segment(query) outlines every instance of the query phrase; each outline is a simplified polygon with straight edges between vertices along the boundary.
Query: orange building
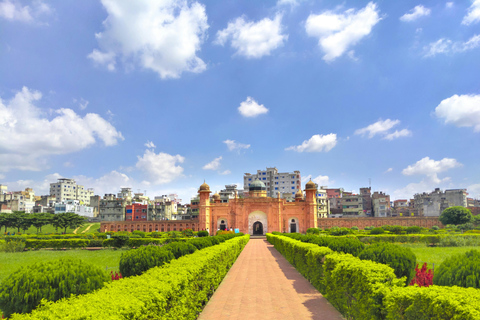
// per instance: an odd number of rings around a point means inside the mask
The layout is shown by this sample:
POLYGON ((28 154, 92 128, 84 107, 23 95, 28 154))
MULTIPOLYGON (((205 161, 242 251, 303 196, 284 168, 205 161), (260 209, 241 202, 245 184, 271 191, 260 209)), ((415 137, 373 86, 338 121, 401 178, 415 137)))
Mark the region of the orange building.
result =
POLYGON ((227 203, 222 203, 218 194, 213 195, 213 204, 210 200, 210 187, 205 183, 200 186, 199 192, 200 196, 199 207, 199 230, 207 230, 213 235, 218 229, 239 229, 240 232, 247 233, 251 235, 263 235, 269 232, 277 231, 282 232, 306 232, 306 229, 317 227, 316 185, 311 181, 307 182, 305 191, 306 195, 305 200, 302 192, 298 191, 295 196, 295 202, 289 202, 279 197, 275 198, 267 197, 266 185, 258 179, 249 186, 249 192, 243 199, 236 196, 227 203))
POLYGON ((131 231, 135 230, 152 231, 181 231, 186 228, 191 228, 195 231, 206 230, 211 234, 215 234, 219 230, 239 229, 240 232, 252 235, 264 235, 268 232, 278 231, 283 232, 305 232, 309 228, 317 228, 317 222, 316 185, 310 180, 306 185, 305 192, 306 198, 300 190, 295 194, 295 202, 289 202, 279 197, 275 198, 267 197, 266 185, 258 179, 250 185, 248 194, 241 198, 236 196, 227 203, 222 203, 219 195, 215 193, 210 200, 210 187, 205 183, 201 185, 198 192, 200 199, 198 206, 199 212, 198 219, 173 221, 122 221, 102 222, 101 231, 131 231))

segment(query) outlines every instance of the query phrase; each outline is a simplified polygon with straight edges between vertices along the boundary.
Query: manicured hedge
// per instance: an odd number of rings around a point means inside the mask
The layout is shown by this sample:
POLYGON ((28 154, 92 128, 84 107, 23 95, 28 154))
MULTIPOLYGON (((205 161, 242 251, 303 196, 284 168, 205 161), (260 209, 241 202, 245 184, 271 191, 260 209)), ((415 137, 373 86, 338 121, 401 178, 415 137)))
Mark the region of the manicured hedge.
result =
POLYGON ((245 235, 227 241, 219 245, 210 247, 172 261, 164 266, 153 268, 140 276, 125 278, 111 283, 96 292, 80 296, 76 296, 54 303, 47 302, 38 309, 29 314, 12 316, 11 320, 30 319, 70 319, 100 319, 109 320, 132 319, 196 319, 203 307, 220 283, 248 241, 249 236, 245 235))
POLYGON ((28 248, 38 249, 45 248, 53 248, 57 249, 64 248, 80 248, 89 246, 90 240, 88 239, 60 239, 44 240, 26 239, 25 243, 25 247, 28 248))
POLYGON ((480 290, 471 288, 428 286, 424 287, 411 286, 405 287, 405 277, 398 279, 395 275, 394 270, 386 265, 367 260, 361 260, 351 255, 333 252, 325 247, 317 247, 317 252, 314 245, 300 242, 277 233, 276 235, 267 234, 267 240, 299 270, 347 319, 365 320, 378 319, 409 319, 413 320, 442 319, 480 319, 480 290), (302 261, 301 255, 307 256, 302 261))
POLYGON ((439 234, 435 235, 419 234, 397 235, 393 234, 383 235, 363 235, 359 234, 355 236, 362 242, 369 244, 379 242, 388 242, 411 243, 424 243, 436 245, 440 243, 441 240, 450 237, 474 241, 480 241, 480 234, 439 234))

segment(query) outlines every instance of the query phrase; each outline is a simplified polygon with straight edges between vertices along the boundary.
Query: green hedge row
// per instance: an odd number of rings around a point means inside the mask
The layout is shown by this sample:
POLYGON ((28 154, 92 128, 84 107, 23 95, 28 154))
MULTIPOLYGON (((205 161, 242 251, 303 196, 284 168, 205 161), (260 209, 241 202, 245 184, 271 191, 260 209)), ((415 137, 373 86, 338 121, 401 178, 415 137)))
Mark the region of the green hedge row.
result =
POLYGON ((25 248, 39 249, 44 248, 53 248, 57 249, 64 248, 78 248, 87 247, 90 243, 91 240, 87 239, 63 239, 45 240, 25 239, 25 248))
POLYGON ((387 242, 410 243, 417 243, 438 244, 443 239, 449 237, 453 237, 468 240, 476 240, 480 239, 480 234, 448 234, 426 235, 421 234, 405 235, 397 235, 393 234, 387 235, 362 235, 358 234, 356 235, 349 235, 351 236, 355 236, 361 241, 365 243, 387 242))
POLYGON ((46 302, 30 314, 12 316, 11 320, 30 319, 63 319, 67 320, 82 319, 102 319, 109 320, 132 319, 196 319, 201 310, 220 283, 248 241, 250 235, 244 235, 180 258, 160 267, 152 268, 142 275, 114 281, 96 292, 80 296, 74 296, 56 303, 46 302))
MULTIPOLYGON (((131 247, 139 247, 144 245, 155 244, 161 244, 165 243, 165 242, 170 239, 164 238, 129 238, 126 243, 126 246, 131 247)), ((113 247, 114 245, 115 239, 113 238, 109 238, 111 239, 107 239, 103 240, 103 247, 113 247)))
POLYGON ((361 260, 349 254, 338 253, 312 244, 305 243, 280 235, 267 234, 267 240, 299 270, 329 301, 333 305, 348 319, 426 319, 480 319, 480 290, 469 288, 432 286, 428 287, 404 287, 405 278, 398 279, 395 275, 393 269, 388 266, 367 260, 361 260), (317 248, 324 249, 320 252, 317 248))

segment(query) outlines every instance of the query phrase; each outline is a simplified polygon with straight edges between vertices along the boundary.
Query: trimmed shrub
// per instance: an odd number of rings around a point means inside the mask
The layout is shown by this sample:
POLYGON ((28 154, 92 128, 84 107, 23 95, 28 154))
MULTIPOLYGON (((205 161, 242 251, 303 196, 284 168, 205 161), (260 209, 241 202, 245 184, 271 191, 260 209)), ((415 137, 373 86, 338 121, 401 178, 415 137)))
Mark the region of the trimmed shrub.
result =
POLYGON ((433 281, 435 285, 448 286, 454 286, 480 288, 479 284, 480 276, 480 251, 475 250, 471 250, 463 254, 454 255, 447 258, 435 271, 433 281))
POLYGON ((320 234, 320 230, 317 228, 308 228, 306 232, 308 234, 312 234, 316 235, 320 234))
POLYGON ((386 231, 382 228, 374 228, 370 230, 370 234, 374 235, 381 234, 382 234, 386 231))
POLYGON ((329 244, 328 242, 328 247, 334 251, 339 252, 351 254, 354 256, 357 256, 364 250, 365 246, 362 242, 357 239, 358 238, 342 237, 344 238, 336 238, 330 239, 329 244))
POLYGON ((134 230, 132 233, 132 235, 136 235, 142 238, 145 238, 146 236, 146 232, 138 230, 134 230))
POLYGON ((194 233, 192 229, 188 228, 189 229, 186 229, 182 231, 182 235, 185 237, 193 237, 194 235, 194 233))
POLYGON ((437 230, 441 229, 437 226, 435 225, 430 228, 433 230, 437 230))
POLYGON ((130 250, 122 253, 119 264, 120 273, 121 273, 123 277, 127 277, 141 274, 153 267, 160 266, 171 261, 171 260, 175 258, 174 254, 169 250, 163 247, 153 246, 147 246, 134 250, 130 250))
POLYGON ((112 237, 113 241, 112 242, 113 246, 117 248, 120 248, 126 245, 129 238, 127 235, 115 234, 112 237))
POLYGON ((58 239, 44 240, 26 239, 25 243, 25 247, 34 249, 49 248, 59 249, 64 248, 78 248, 87 247, 91 240, 87 239, 58 239))
POLYGON ((50 301, 56 301, 74 294, 76 295, 89 293, 104 286, 105 282, 109 281, 108 275, 101 269, 78 259, 69 258, 46 262, 41 262, 20 268, 3 281, 0 287, 0 308, 3 312, 5 316, 9 317, 13 313, 26 313, 30 312, 37 307, 42 299, 50 301))
POLYGON ((158 268, 153 268, 141 276, 126 278, 109 283, 106 287, 89 294, 71 298, 55 303, 46 303, 30 314, 22 315, 14 315, 11 320, 31 320, 98 319, 112 320, 127 319, 145 320, 150 319, 196 319, 208 300, 220 283, 248 241, 249 235, 237 237, 220 245, 202 250, 175 260, 170 263, 158 268))
POLYGON ((204 230, 200 231, 197 232, 197 237, 208 237, 209 235, 208 231, 204 230))
POLYGON ((105 240, 101 239, 93 239, 91 240, 90 240, 87 246, 88 247, 102 247, 103 245, 103 241, 105 240))
POLYGON ((352 231, 348 228, 342 227, 343 228, 336 227, 334 227, 329 230, 329 234, 335 236, 340 236, 349 234, 352 231))
POLYGON ((182 256, 195 252, 197 249, 194 245, 187 242, 174 242, 168 244, 162 247, 168 250, 174 255, 175 259, 177 259, 182 256))
POLYGON ((139 248, 137 247, 153 244, 159 245, 164 243, 168 241, 168 239, 164 238, 163 239, 153 238, 131 238, 127 241, 126 245, 131 248, 134 247, 139 248))
POLYGON ((417 226, 410 226, 406 228, 407 233, 410 234, 417 234, 421 232, 422 228, 417 226))
POLYGON ((349 229, 356 231, 357 231, 360 229, 356 226, 354 226, 349 229))
POLYGON ((26 245, 25 239, 13 239, 15 240, 5 241, 1 241, 0 244, 0 252, 23 252, 26 245))
POLYGON ((410 248, 401 247, 390 243, 377 243, 366 247, 364 251, 360 253, 359 258, 363 260, 369 260, 388 265, 390 267, 394 269, 395 275, 399 278, 406 277, 405 285, 410 283, 415 274, 416 257, 410 248))

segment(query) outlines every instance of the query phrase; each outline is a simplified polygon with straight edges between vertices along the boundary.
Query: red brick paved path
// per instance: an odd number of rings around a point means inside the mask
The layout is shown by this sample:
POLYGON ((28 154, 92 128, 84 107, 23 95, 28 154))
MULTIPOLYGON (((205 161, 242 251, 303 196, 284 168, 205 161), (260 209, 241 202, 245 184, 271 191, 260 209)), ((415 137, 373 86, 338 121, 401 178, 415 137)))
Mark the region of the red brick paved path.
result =
POLYGON ((263 239, 251 239, 238 258, 200 315, 198 320, 235 319, 252 319, 264 320, 271 319, 280 320, 293 319, 297 320, 312 319, 326 319, 330 320, 343 319, 340 313, 300 274, 289 263, 273 246, 263 239))

